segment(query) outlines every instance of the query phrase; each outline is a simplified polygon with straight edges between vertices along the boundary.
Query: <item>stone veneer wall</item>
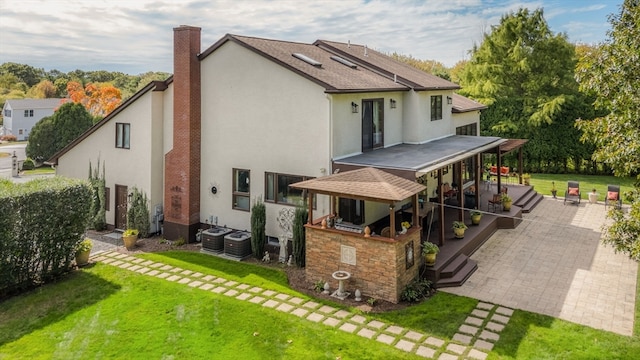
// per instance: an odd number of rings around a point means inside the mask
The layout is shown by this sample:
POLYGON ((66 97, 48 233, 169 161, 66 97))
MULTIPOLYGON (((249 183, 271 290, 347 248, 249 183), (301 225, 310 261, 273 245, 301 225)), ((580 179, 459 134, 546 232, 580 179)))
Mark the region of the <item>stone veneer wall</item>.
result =
POLYGON ((339 270, 351 273, 351 277, 345 284, 345 290, 350 292, 352 297, 356 289, 360 289, 363 295, 395 303, 400 302, 400 296, 406 285, 418 276, 421 258, 420 227, 413 227, 405 234, 397 236, 395 240, 378 236, 366 237, 362 234, 358 234, 332 229, 324 229, 316 225, 306 225, 306 265, 305 269, 307 281, 314 283, 321 280, 329 283, 332 293, 338 286, 338 281, 332 278, 332 273, 339 270), (343 245, 355 249, 355 266, 341 261, 341 251, 343 245), (407 269, 405 245, 413 241, 413 266, 407 269))

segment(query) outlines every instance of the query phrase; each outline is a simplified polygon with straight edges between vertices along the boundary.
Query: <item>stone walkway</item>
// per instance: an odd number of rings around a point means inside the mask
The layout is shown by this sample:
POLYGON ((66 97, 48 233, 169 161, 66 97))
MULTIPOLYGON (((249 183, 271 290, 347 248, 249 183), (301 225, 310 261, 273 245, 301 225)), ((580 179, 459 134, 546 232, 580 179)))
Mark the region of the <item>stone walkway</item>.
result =
POLYGON ((93 256, 91 260, 173 282, 205 291, 209 291, 260 306, 287 313, 305 320, 322 324, 349 333, 353 333, 370 340, 379 342, 422 357, 443 360, 468 359, 486 359, 495 342, 499 340, 500 333, 509 321, 513 311, 509 308, 480 301, 450 341, 445 340, 388 323, 376 320, 368 320, 364 316, 290 295, 197 272, 112 251, 104 251, 93 256))
POLYGON ((524 221, 515 229, 498 231, 470 258, 478 262, 478 269, 461 287, 440 289, 446 292, 469 297, 515 309, 520 309, 550 316, 628 336, 632 336, 633 328, 638 264, 623 254, 616 254, 612 248, 601 244, 601 228, 607 218, 603 203, 591 204, 585 201, 578 205, 571 204, 563 205, 562 199, 554 199, 547 197, 530 213, 524 215, 524 221))

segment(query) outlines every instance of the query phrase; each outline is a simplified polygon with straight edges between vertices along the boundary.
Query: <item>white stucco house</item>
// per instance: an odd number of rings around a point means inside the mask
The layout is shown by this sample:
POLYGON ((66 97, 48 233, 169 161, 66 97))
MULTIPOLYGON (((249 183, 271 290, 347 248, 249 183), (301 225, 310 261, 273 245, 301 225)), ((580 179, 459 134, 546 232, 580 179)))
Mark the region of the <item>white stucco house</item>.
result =
MULTIPOLYGON (((107 223, 118 229, 125 228, 128 189, 135 186, 149 195, 154 232, 160 230, 154 215, 162 211, 164 219, 164 236, 169 239, 183 238, 193 240, 200 225, 213 223, 242 230, 250 228, 251 203, 259 198, 265 201, 267 210, 267 235, 276 237, 281 233, 275 218, 281 208, 301 204, 306 194, 287 185, 364 166, 377 167, 414 180, 440 168, 459 162, 466 156, 473 163, 481 151, 497 146, 504 139, 479 136, 479 114, 484 106, 454 93, 460 87, 451 82, 421 71, 361 45, 319 40, 311 44, 233 35, 227 35, 203 51, 200 47, 200 28, 183 26, 174 29, 174 75, 165 81, 153 81, 51 159, 58 175, 86 179, 90 163, 104 162, 108 192, 107 223)), ((386 206, 346 200, 338 205, 346 222, 367 223, 388 213, 386 206)), ((457 167, 463 181, 470 182, 477 176, 476 165, 457 167)), ((320 213, 329 213, 330 198, 319 195, 314 203, 320 213)), ((453 169, 443 176, 450 181, 454 179, 453 169)), ((435 184, 428 183, 428 192, 435 190, 435 184)))
POLYGON ((34 125, 44 117, 51 116, 54 112, 62 103, 63 99, 57 98, 51 98, 47 99, 10 99, 6 100, 2 111, 3 117, 3 135, 15 135, 18 141, 23 141, 28 140, 29 135, 34 125))

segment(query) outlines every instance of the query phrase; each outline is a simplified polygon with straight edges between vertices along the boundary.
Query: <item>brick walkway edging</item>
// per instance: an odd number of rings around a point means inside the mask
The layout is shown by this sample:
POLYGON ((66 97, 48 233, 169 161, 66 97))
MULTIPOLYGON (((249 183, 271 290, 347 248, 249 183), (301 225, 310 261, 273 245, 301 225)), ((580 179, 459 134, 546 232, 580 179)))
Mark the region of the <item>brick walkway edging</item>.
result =
POLYGON ((286 294, 201 273, 113 251, 107 251, 93 255, 91 260, 154 277, 215 293, 294 315, 306 320, 332 327, 392 346, 398 349, 426 358, 436 358, 440 360, 469 359, 485 360, 499 336, 513 313, 512 309, 480 301, 449 342, 441 339, 395 325, 375 320, 368 321, 364 316, 286 294))

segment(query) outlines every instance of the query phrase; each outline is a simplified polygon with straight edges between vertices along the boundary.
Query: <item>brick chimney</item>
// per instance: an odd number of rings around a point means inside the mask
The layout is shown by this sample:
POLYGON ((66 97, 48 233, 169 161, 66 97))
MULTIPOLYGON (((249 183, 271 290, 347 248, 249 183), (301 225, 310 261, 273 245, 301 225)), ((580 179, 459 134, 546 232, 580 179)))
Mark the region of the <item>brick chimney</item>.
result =
POLYGON ((201 76, 200 63, 197 56, 200 52, 201 34, 201 28, 182 25, 174 29, 174 61, 173 84, 173 148, 165 155, 164 208, 165 206, 164 237, 171 240, 182 238, 189 242, 195 241, 195 236, 200 225, 200 185, 201 149, 201 76))

